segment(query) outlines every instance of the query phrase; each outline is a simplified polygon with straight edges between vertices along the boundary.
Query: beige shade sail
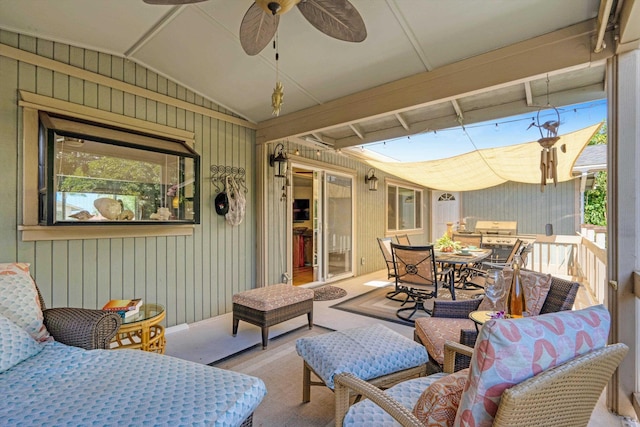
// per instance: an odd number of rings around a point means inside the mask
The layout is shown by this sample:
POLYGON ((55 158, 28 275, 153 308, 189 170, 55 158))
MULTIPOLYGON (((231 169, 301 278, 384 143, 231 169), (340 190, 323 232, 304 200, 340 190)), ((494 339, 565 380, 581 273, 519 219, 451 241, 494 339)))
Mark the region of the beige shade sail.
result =
MULTIPOLYGON (((468 191, 484 189, 504 183, 508 181, 535 184, 541 184, 540 159, 542 148, 537 141, 509 146, 479 150, 450 158, 420 162, 381 162, 367 159, 368 164, 377 169, 422 186, 443 191, 468 191)), ((589 141, 603 124, 599 123, 580 130, 562 135, 556 144, 558 160, 557 174, 558 182, 564 182, 575 178, 572 173, 573 166, 589 141)))

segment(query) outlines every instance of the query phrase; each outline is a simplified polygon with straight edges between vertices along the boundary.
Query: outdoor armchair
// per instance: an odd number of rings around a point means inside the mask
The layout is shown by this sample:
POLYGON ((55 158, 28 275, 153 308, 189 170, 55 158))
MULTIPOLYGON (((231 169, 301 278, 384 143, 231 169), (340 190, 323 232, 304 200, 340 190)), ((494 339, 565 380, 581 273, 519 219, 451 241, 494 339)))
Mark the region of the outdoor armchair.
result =
POLYGON ((474 349, 451 342, 447 343, 445 372, 405 381, 383 391, 348 373, 339 374, 334 377, 336 397, 336 426, 374 426, 391 425, 394 419, 404 426, 419 427, 429 425, 466 425, 521 426, 586 426, 603 389, 628 351, 628 347, 622 343, 607 346, 610 319, 608 311, 601 305, 582 310, 554 313, 523 319, 498 319, 489 321, 483 328, 474 349), (453 358, 457 351, 472 356, 470 369, 453 373, 453 358), (349 397, 350 390, 364 398, 350 407, 349 397), (547 357, 545 349, 541 355, 533 349, 554 348, 554 357, 547 357), (582 336, 592 337, 586 345, 572 345, 582 336), (492 350, 492 357, 485 357, 488 349, 492 350))
MULTIPOLYGON (((417 342, 421 342, 426 347, 430 358, 428 368, 433 372, 438 372, 442 370, 444 361, 444 342, 452 341, 473 347, 476 340, 478 332, 473 321, 469 319, 469 314, 481 308, 482 298, 478 299, 449 301, 443 300, 434 300, 431 316, 417 319, 415 323, 414 338, 417 342)), ((549 279, 548 292, 540 306, 538 314, 553 313, 572 309, 580 284, 576 282, 566 280, 556 277, 526 270, 522 270, 522 274, 531 276, 538 280, 549 279)), ((456 355, 456 369, 461 369, 467 367, 470 359, 463 355, 456 355)))
POLYGON ((69 345, 89 350, 96 349, 109 349, 111 340, 117 332, 122 322, 120 315, 116 313, 91 309, 65 307, 46 309, 45 302, 36 284, 38 295, 44 318, 44 325, 56 341, 69 345))

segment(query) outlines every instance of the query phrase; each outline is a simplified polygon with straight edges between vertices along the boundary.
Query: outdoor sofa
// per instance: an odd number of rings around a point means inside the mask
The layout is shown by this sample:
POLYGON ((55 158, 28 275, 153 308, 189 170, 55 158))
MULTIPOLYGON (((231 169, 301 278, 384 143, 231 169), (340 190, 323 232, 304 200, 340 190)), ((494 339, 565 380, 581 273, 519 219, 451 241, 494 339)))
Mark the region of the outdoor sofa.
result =
POLYGON ((98 310, 67 308, 46 309, 25 264, 0 264, 0 389, 3 397, 0 401, 0 426, 66 425, 251 426, 253 413, 266 394, 266 386, 259 378, 163 355, 136 350, 108 350, 109 343, 121 323, 119 315, 98 310))

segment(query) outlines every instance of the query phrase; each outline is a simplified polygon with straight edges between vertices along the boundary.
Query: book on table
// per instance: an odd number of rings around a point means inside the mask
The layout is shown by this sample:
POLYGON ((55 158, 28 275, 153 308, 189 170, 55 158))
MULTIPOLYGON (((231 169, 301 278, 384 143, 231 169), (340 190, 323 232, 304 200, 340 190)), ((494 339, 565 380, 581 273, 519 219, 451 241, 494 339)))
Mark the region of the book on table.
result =
POLYGON ((116 312, 124 319, 128 319, 130 318, 138 315, 140 311, 139 307, 138 307, 133 310, 119 311, 116 312))
POLYGON ((134 299, 130 299, 126 300, 122 299, 117 299, 111 300, 103 306, 102 310, 119 312, 138 311, 142 304, 142 299, 138 298, 134 299))

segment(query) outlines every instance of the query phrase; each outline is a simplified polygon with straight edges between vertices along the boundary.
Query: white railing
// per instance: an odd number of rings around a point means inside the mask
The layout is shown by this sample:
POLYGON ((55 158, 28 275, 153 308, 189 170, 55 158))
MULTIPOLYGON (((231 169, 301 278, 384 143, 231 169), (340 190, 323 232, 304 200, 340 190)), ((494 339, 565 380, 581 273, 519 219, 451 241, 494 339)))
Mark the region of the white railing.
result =
POLYGON ((604 303, 606 287, 607 257, 606 249, 594 242, 580 235, 574 236, 559 235, 555 236, 537 235, 533 247, 527 257, 526 269, 552 274, 556 276, 571 278, 582 283, 589 292, 594 300, 600 303, 604 303))

